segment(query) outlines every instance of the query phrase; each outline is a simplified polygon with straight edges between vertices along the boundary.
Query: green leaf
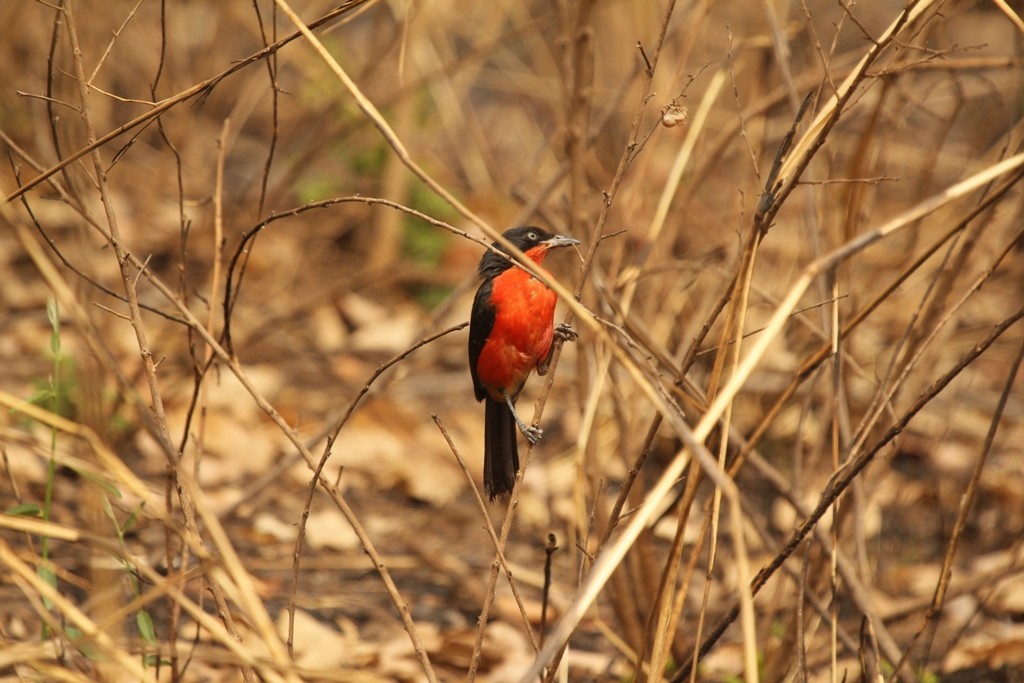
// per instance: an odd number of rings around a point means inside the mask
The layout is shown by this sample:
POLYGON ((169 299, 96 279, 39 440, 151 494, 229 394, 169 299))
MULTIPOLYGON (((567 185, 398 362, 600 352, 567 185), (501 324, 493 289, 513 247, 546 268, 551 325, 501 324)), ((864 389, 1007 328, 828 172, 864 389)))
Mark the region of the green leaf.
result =
POLYGON ((143 663, 145 667, 150 668, 160 665, 170 665, 170 659, 162 658, 157 654, 148 654, 143 657, 143 663))
POLYGON ((142 638, 149 644, 157 644, 157 639, 153 622, 151 617, 145 609, 141 609, 137 612, 136 621, 142 638))
POLYGON ((5 511, 5 514, 16 516, 42 517, 42 508, 36 503, 22 503, 11 507, 5 511))
POLYGON ((85 634, 80 630, 72 626, 65 626, 64 631, 67 636, 83 655, 92 660, 101 662, 102 658, 94 643, 85 639, 85 634))
POLYGON ((82 478, 95 484, 105 492, 115 497, 120 499, 122 495, 117 487, 110 482, 93 473, 82 470, 71 465, 66 465, 82 478))
MULTIPOLYGON (((27 403, 42 407, 47 408, 46 404, 49 403, 53 395, 53 391, 48 387, 43 387, 35 390, 30 396, 25 399, 27 403)), ((18 412, 16 408, 12 408, 8 413, 12 415, 18 412)))
POLYGON ((129 515, 122 526, 121 531, 122 537, 130 531, 135 525, 138 520, 139 513, 144 505, 144 502, 139 504, 129 515))
MULTIPOLYGON (((57 578, 53 570, 46 566, 40 566, 37 570, 38 576, 52 588, 56 591, 57 589, 57 578)), ((49 610, 53 608, 53 602, 48 598, 43 597, 44 606, 49 610)))
POLYGON ((114 527, 121 544, 124 545, 124 536, 108 496, 104 495, 102 498, 104 510, 109 519, 113 522, 114 527))

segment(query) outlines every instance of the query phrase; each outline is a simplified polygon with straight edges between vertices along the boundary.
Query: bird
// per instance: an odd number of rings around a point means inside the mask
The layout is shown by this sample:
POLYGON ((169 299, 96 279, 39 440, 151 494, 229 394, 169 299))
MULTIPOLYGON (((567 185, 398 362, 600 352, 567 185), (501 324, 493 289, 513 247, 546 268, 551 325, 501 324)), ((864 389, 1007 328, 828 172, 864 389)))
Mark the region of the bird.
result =
MULTIPOLYGON (((485 403, 484 488, 489 500, 511 493, 519 467, 516 427, 532 445, 538 443, 542 435, 542 430, 523 421, 515 410, 516 400, 533 369, 545 376, 551 362, 555 340, 575 340, 576 334, 569 325, 554 325, 555 293, 546 285, 502 254, 510 254, 504 245, 495 240, 490 249, 482 257, 477 270, 482 282, 474 297, 469 326, 468 355, 476 400, 485 403)), ((555 234, 534 226, 521 226, 504 231, 503 237, 539 266, 552 249, 580 244, 578 239, 555 234)))

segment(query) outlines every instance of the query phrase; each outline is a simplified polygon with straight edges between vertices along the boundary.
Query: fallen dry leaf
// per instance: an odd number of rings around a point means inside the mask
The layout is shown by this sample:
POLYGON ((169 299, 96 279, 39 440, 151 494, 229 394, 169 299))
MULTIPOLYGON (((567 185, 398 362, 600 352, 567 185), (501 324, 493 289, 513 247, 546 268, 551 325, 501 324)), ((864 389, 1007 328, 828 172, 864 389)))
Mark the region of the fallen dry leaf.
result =
MULTIPOLYGON (((296 663, 300 666, 312 669, 326 669, 343 666, 352 663, 348 655, 352 648, 353 643, 332 626, 315 618, 304 610, 295 609, 293 646, 296 663)), ((277 630, 282 640, 286 640, 288 633, 288 610, 282 610, 277 617, 277 630)))

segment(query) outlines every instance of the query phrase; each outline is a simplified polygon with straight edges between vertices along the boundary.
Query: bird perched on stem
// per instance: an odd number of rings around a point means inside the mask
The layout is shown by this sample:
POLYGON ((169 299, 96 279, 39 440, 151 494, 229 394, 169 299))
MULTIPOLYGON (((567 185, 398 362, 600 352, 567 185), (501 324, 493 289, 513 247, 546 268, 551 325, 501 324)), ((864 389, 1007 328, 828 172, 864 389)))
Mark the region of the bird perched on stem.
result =
MULTIPOLYGON (((488 250, 481 259, 478 270, 483 280, 475 296, 470 320, 469 339, 469 361, 476 399, 485 403, 484 486, 489 499, 511 493, 519 467, 516 426, 533 445, 541 439, 542 430, 523 421, 515 410, 515 403, 530 373, 535 369, 541 376, 547 373, 552 357, 555 339, 572 340, 577 336, 568 325, 553 325, 556 296, 551 289, 503 255, 488 250)), ((527 226, 509 229, 502 236, 539 266, 551 249, 579 244, 579 240, 550 233, 538 227, 527 226)), ((496 241, 492 246, 507 255, 507 249, 496 241)))

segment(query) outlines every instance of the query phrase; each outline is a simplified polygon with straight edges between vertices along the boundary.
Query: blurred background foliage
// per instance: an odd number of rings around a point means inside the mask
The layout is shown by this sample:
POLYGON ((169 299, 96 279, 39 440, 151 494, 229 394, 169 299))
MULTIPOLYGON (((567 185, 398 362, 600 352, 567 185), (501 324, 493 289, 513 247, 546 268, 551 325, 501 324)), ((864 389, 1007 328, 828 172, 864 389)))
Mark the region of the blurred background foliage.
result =
MULTIPOLYGON (((633 342, 632 352, 670 384, 694 338, 703 340, 688 377, 705 392, 717 385, 716 352, 725 330, 715 310, 736 274, 768 171, 805 95, 815 96, 797 134, 903 8, 902 2, 677 2, 644 108, 637 116, 666 1, 352 2, 315 32, 427 172, 495 229, 532 222, 589 242, 607 201, 607 222, 581 302, 633 342), (624 153, 633 159, 614 197, 607 194, 624 153)), ((219 336, 226 267, 247 234, 272 217, 337 196, 384 198, 479 237, 479 229, 410 173, 307 42, 299 38, 106 143, 99 151, 124 244, 147 268, 138 285, 170 433, 253 577, 271 617, 286 624, 292 545, 311 476, 287 440, 220 362, 203 375, 207 347, 147 278, 159 278, 219 336), (202 422, 192 413, 202 392, 202 422)), ((891 672, 895 661, 872 645, 880 629, 910 657, 900 676, 932 681, 962 669, 998 681, 1024 663, 1021 539, 1024 535, 1024 407, 1018 390, 999 408, 1021 333, 1017 328, 976 361, 883 452, 845 500, 834 532, 872 595, 872 611, 829 577, 828 547, 802 546, 811 580, 776 578, 756 601, 760 673, 765 680, 827 680, 833 643, 810 607, 813 598, 837 615, 839 679, 891 672), (955 559, 957 608, 930 616, 930 640, 913 637, 934 596, 952 527, 981 452, 981 491, 955 559), (990 455, 983 445, 992 423, 1000 427, 990 455)), ((1016 186, 952 232, 985 193, 975 193, 850 259, 811 287, 794 318, 735 400, 731 426, 744 436, 769 419, 757 451, 785 477, 786 492, 750 465, 739 472, 754 571, 772 558, 801 519, 786 497, 814 504, 850 443, 883 434, 916 397, 1022 303, 1022 194, 1016 186), (847 322, 906 270, 906 276, 842 343, 838 379, 823 366, 803 377, 800 365, 829 339, 833 321, 847 322), (768 410, 794 378, 806 379, 775 415, 768 410)), ((47 2, 0 3, 0 143, 5 151, 0 259, 0 388, 12 395, 59 397, 55 412, 92 428, 163 503, 167 463, 153 436, 149 390, 124 303, 104 290, 124 292, 88 156, 15 199, 15 190, 87 144, 67 24, 47 2), (58 388, 45 306, 52 292, 14 226, 36 229, 86 317, 64 312, 58 388)), ((757 254, 743 330, 755 335, 807 264, 982 168, 1020 151, 1024 106, 1020 4, 958 0, 937 3, 880 54, 777 215, 757 254)), ((250 243, 234 272, 233 351, 275 410, 320 452, 325 435, 383 362, 425 337, 467 319, 481 246, 457 233, 381 205, 352 200, 273 221, 250 243)), ((443 680, 463 680, 493 552, 462 474, 429 417, 437 412, 478 477, 483 424, 465 366, 464 331, 424 346, 382 376, 342 431, 324 477, 337 478, 392 568, 443 680)), ((528 473, 508 553, 531 610, 538 610, 546 533, 561 538, 551 598, 555 615, 569 605, 617 494, 638 456, 650 453, 628 503, 634 506, 682 445, 667 427, 646 438, 656 412, 641 387, 586 332, 563 358, 543 421, 546 437, 528 473)), ((128 1, 72 3, 95 131, 100 137, 294 32, 273 2, 128 1)), ((571 680, 643 680, 636 653, 651 662, 651 616, 671 602, 655 590, 673 559, 669 544, 678 530, 686 541, 675 623, 657 668, 672 673, 729 606, 738 582, 731 543, 707 561, 713 487, 704 483, 688 516, 673 508, 635 547, 576 636, 571 680)), ((296 656, 310 680, 416 680, 422 675, 395 614, 343 518, 318 496, 297 593, 298 608, 323 627, 296 656)), ((3 509, 37 511, 52 492, 52 520, 127 545, 136 563, 165 568, 182 550, 169 531, 118 483, 120 500, 79 473, 111 479, 83 446, 13 412, 3 423, 3 509)), ((53 541, 57 587, 99 620, 140 593, 130 567, 102 574, 81 544, 53 541)), ((489 680, 514 680, 533 658, 521 619, 502 583, 480 671, 489 680)), ((172 660, 173 601, 162 598, 107 629, 153 674, 157 659, 172 660)), ((60 629, 17 673, 32 678, 57 661, 72 680, 119 679, 117 669, 60 629)), ((40 641, 40 602, 24 582, 3 580, 5 649, 40 641)), ((186 680, 235 680, 239 669, 221 641, 202 636, 186 680)), ((741 634, 733 628, 700 666, 703 681, 742 676, 741 634)), ((39 563, 38 535, 4 531, 5 542, 39 563)), ((547 264, 570 289, 578 274, 574 256, 547 264)), ((699 418, 700 390, 676 391, 689 421, 699 418)), ((316 0, 295 7, 308 23, 334 9, 316 0)), ((535 379, 522 406, 541 393, 535 379)))

